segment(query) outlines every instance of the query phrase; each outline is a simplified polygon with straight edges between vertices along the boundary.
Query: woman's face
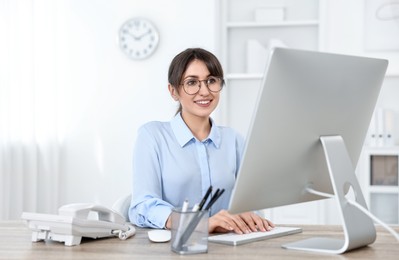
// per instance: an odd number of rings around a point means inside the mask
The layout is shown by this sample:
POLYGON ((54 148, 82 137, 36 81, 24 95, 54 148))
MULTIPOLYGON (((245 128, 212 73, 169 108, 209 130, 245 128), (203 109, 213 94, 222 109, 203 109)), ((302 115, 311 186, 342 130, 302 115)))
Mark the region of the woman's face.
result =
POLYGON ((219 100, 220 92, 210 92, 206 86, 204 80, 208 79, 209 76, 211 76, 209 71, 207 67, 203 61, 197 60, 193 60, 188 66, 184 74, 183 75, 181 84, 188 79, 196 79, 201 81, 201 87, 198 92, 194 95, 189 95, 184 91, 183 86, 179 86, 179 93, 177 93, 176 89, 170 86, 169 85, 169 89, 173 98, 181 103, 182 109, 182 113, 183 117, 191 116, 198 117, 203 117, 208 118, 218 105, 219 100))

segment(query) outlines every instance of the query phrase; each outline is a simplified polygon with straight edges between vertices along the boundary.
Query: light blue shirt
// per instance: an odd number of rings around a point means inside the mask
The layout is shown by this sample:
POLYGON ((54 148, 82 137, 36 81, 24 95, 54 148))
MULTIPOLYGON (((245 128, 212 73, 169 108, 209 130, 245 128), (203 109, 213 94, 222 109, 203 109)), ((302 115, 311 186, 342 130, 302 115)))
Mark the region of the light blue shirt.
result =
POLYGON ((195 138, 179 113, 169 122, 150 122, 140 127, 134 150, 133 161, 133 188, 132 199, 129 211, 129 218, 131 222, 141 227, 164 228, 166 221, 174 207, 180 207, 187 198, 191 207, 200 201, 211 184, 214 192, 217 188, 226 189, 224 193, 212 207, 211 216, 223 209, 227 209, 239 166, 244 143, 243 138, 231 128, 216 126, 213 121, 209 137, 201 141, 195 138))

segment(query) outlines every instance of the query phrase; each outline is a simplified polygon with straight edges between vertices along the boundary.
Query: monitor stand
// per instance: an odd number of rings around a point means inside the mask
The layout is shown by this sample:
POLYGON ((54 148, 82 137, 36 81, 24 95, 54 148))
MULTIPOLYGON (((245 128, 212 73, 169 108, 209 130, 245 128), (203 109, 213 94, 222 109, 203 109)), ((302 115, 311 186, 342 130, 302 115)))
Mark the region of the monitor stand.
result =
POLYGON ((322 136, 320 138, 324 151, 331 180, 334 192, 333 198, 337 201, 339 214, 342 218, 342 223, 345 239, 321 238, 317 237, 299 241, 283 245, 283 248, 335 254, 340 254, 356 248, 365 246, 374 242, 376 238, 376 233, 373 221, 356 207, 348 203, 345 194, 348 187, 352 187, 356 198, 355 201, 367 209, 366 203, 355 174, 354 169, 345 145, 344 141, 341 136, 322 136))

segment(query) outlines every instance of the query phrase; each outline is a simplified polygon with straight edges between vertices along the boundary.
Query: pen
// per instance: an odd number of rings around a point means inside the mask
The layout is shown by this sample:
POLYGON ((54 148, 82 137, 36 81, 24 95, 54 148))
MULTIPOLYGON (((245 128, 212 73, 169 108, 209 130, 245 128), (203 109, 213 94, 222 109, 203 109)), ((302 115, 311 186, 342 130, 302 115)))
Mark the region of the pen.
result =
POLYGON ((219 189, 218 189, 215 194, 212 198, 208 204, 205 209, 208 210, 211 208, 211 207, 224 192, 226 190, 222 189, 219 193, 219 189))
POLYGON ((199 205, 199 210, 202 210, 203 207, 208 198, 211 193, 212 189, 212 186, 210 186, 207 191, 205 195, 201 201, 199 205))
POLYGON ((187 198, 183 203, 181 211, 184 212, 186 212, 188 210, 188 206, 189 204, 187 198))
MULTIPOLYGON (((208 203, 208 204, 217 196, 220 191, 219 187, 212 196, 211 194, 211 197, 208 203)), ((206 208, 208 207, 204 205, 203 209, 205 207, 206 208)))
POLYGON ((193 212, 197 212, 199 209, 199 203, 196 203, 193 208, 192 210, 193 212))

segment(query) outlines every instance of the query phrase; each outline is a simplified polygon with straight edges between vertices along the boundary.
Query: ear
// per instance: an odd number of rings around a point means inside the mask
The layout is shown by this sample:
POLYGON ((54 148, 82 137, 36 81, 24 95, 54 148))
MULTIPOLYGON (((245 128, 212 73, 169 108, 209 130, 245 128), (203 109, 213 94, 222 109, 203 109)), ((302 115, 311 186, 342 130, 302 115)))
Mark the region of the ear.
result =
POLYGON ((175 101, 178 101, 179 100, 179 96, 177 91, 176 88, 175 88, 170 84, 168 84, 168 89, 172 97, 175 101))

